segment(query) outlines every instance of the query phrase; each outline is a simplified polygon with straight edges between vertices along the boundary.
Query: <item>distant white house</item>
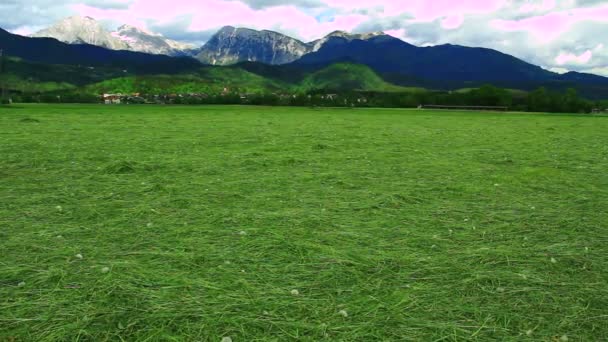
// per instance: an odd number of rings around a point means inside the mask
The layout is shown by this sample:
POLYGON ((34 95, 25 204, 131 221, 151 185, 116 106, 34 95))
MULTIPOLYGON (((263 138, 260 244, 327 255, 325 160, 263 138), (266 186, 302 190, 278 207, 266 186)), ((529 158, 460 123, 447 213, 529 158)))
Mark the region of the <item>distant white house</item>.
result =
POLYGON ((108 105, 113 104, 121 104, 122 94, 103 94, 102 97, 104 103, 108 105))

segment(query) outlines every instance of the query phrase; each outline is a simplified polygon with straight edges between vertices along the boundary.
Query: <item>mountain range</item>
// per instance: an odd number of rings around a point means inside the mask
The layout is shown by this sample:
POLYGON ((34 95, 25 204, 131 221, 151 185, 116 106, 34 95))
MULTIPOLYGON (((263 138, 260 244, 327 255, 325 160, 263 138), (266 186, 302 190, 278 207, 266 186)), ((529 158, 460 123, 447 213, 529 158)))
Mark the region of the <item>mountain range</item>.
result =
POLYGON ((62 20, 50 27, 35 33, 31 37, 37 37, 54 38, 60 41, 70 44, 87 44, 94 45, 114 50, 127 50, 137 52, 175 56, 187 55, 189 51, 194 50, 196 47, 190 44, 182 43, 166 38, 160 34, 154 33, 147 30, 127 25, 123 25, 113 32, 106 30, 102 24, 90 17, 71 16, 62 20))
MULTIPOLYGON (((608 98, 608 78, 582 73, 557 74, 509 55, 490 49, 468 47, 448 44, 428 47, 419 47, 380 32, 353 34, 341 31, 332 32, 319 40, 304 42, 280 33, 266 30, 261 31, 227 26, 221 29, 201 47, 176 42, 156 33, 125 25, 111 32, 91 17, 70 17, 29 37, 22 37, 0 29, 0 47, 8 55, 39 63, 118 68, 129 74, 161 74, 190 73, 204 65, 233 66, 246 72, 279 82, 299 82, 312 73, 325 69, 334 64, 353 64, 365 66, 384 81, 398 87, 421 87, 429 89, 448 90, 476 87, 487 83, 515 89, 528 90, 541 86, 561 90, 568 87, 575 87, 589 98, 608 98)), ((337 77, 346 77, 342 71, 337 77)))
POLYGON ((280 65, 293 62, 310 53, 318 51, 323 45, 333 38, 342 38, 348 41, 357 40, 366 40, 373 37, 385 35, 382 31, 366 34, 352 34, 342 31, 335 31, 320 39, 306 43, 286 35, 277 32, 266 30, 261 31, 245 28, 237 28, 230 26, 225 26, 215 34, 201 47, 190 44, 178 42, 148 30, 127 25, 123 25, 113 31, 107 31, 101 23, 90 17, 73 16, 63 19, 50 27, 30 35, 35 38, 53 38, 68 44, 88 44, 102 47, 113 50, 123 50, 172 56, 188 56, 193 57, 205 64, 216 65, 230 65, 248 61, 274 65, 280 65))
POLYGON ((20 58, 27 61, 56 65, 75 65, 93 67, 107 67, 118 68, 126 72, 145 73, 172 73, 181 72, 195 68, 200 67, 200 62, 188 57, 173 57, 122 50, 118 51, 109 49, 99 46, 87 44, 67 44, 51 38, 38 38, 28 37, 12 34, 0 28, 0 47, 5 55, 20 58))
POLYGON ((317 51, 333 38, 341 38, 347 41, 360 40, 365 40, 386 34, 380 32, 365 34, 352 34, 342 31, 335 31, 320 39, 307 43, 277 32, 266 30, 258 31, 250 29, 227 26, 220 30, 202 47, 197 59, 204 63, 214 65, 228 65, 246 61, 251 62, 258 62, 273 65, 287 64, 296 61, 304 56, 317 51))

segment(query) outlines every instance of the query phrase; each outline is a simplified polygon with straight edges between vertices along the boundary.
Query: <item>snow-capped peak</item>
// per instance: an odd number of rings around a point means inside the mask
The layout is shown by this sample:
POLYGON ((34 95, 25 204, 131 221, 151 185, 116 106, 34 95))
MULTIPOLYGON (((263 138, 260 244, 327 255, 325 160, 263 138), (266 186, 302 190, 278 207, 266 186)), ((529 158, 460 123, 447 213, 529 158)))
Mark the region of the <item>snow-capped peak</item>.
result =
POLYGON ((155 54, 178 55, 186 55, 187 51, 196 48, 192 45, 178 42, 168 39, 157 33, 152 32, 144 28, 127 25, 120 26, 116 31, 110 32, 104 28, 102 24, 90 17, 73 16, 64 19, 47 29, 41 31, 34 34, 33 37, 47 37, 54 38, 67 43, 74 44, 88 44, 100 46, 110 49, 117 50, 127 50, 155 54))
POLYGON ((171 40, 158 33, 154 33, 146 29, 127 25, 121 25, 116 31, 112 33, 113 36, 128 44, 130 46, 131 50, 155 54, 176 55, 180 55, 184 53, 184 50, 194 49, 196 47, 192 45, 171 40))
POLYGON ((381 36, 386 35, 385 33, 381 31, 366 33, 359 34, 355 34, 344 31, 335 31, 325 36, 325 38, 334 37, 339 37, 344 38, 350 40, 360 39, 361 40, 366 40, 377 36, 381 36))
POLYGON ((111 35, 101 24, 91 17, 72 16, 62 20, 47 29, 38 32, 32 35, 34 37, 47 37, 54 38, 61 41, 72 44, 88 44, 100 46, 115 50, 128 49, 125 44, 111 35))
POLYGON ((152 36, 162 36, 161 34, 157 33, 155 33, 147 29, 139 27, 132 26, 127 24, 125 24, 121 26, 114 32, 136 32, 152 36))
POLYGON ((367 40, 375 37, 387 35, 385 33, 380 31, 376 32, 367 33, 359 34, 355 34, 344 31, 337 30, 339 31, 334 31, 330 33, 324 37, 318 40, 311 42, 312 48, 313 51, 317 51, 326 43, 332 38, 341 38, 345 39, 349 41, 356 40, 367 40))

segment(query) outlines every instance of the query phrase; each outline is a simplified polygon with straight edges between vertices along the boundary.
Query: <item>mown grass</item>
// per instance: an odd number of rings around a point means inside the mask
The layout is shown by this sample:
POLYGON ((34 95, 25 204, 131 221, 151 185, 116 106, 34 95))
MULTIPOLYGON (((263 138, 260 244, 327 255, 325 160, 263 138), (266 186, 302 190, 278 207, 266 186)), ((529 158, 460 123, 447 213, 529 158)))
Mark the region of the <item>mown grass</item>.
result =
POLYGON ((323 109, 242 107, 54 106, 38 105, 0 109, 0 341, 50 341, 67 340, 218 341, 229 336, 234 341, 375 341, 380 340, 479 341, 599 341, 608 338, 608 173, 607 117, 560 115, 357 109, 323 109))

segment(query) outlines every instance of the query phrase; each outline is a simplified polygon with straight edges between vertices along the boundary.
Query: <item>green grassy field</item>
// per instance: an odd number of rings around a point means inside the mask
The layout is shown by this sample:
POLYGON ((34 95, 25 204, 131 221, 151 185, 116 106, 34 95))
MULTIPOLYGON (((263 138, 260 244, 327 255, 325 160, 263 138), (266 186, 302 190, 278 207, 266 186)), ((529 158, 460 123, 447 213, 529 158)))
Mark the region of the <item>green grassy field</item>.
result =
POLYGON ((415 111, 411 110, 232 107, 78 106, 15 106, 0 111, 0 341, 219 341, 228 336, 234 341, 402 341, 407 340, 430 341, 599 341, 608 339, 608 117, 565 115, 415 111))

